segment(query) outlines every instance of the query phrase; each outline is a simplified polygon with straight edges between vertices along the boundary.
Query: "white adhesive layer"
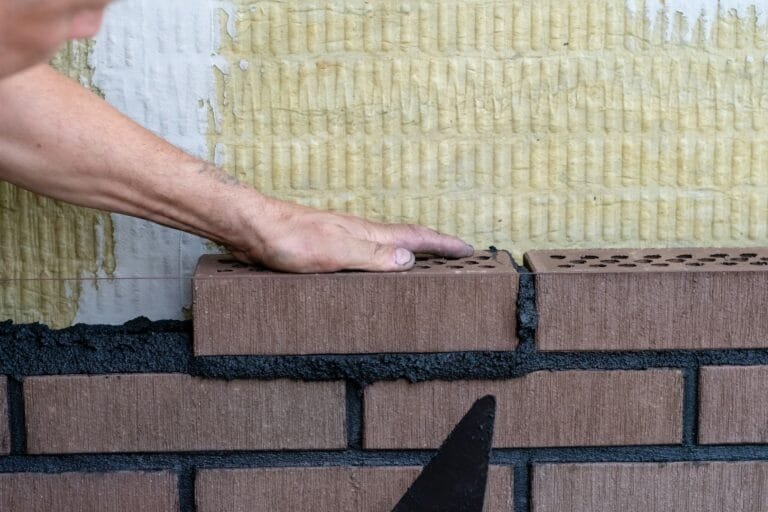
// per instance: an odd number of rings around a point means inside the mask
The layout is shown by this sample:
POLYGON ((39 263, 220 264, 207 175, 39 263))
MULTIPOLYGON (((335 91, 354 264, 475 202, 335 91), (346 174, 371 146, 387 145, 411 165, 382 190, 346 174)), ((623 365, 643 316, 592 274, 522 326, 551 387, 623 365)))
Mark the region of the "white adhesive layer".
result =
POLYGON ((699 22, 704 32, 708 34, 711 29, 713 20, 719 15, 734 14, 740 18, 745 19, 752 15, 753 8, 759 23, 763 24, 768 23, 768 8, 761 7, 755 0, 628 0, 627 5, 631 12, 638 13, 645 9, 645 14, 652 24, 663 23, 666 40, 672 40, 675 29, 675 18, 681 15, 685 23, 685 31, 681 35, 684 40, 690 40, 694 29, 699 22))
MULTIPOLYGON (((175 145, 199 157, 208 158, 206 137, 207 117, 214 88, 212 66, 216 64, 215 50, 218 46, 220 12, 233 12, 224 2, 209 0, 133 0, 111 4, 108 10, 103 27, 97 38, 90 64, 94 69, 94 85, 102 91, 107 101, 132 119, 175 145)), ((182 318, 182 308, 190 303, 190 277, 199 254, 211 251, 205 248, 205 240, 148 222, 120 215, 113 215, 116 269, 113 280, 101 272, 100 279, 83 281, 78 313, 74 322, 99 323, 120 323, 140 315, 156 319, 182 318)))

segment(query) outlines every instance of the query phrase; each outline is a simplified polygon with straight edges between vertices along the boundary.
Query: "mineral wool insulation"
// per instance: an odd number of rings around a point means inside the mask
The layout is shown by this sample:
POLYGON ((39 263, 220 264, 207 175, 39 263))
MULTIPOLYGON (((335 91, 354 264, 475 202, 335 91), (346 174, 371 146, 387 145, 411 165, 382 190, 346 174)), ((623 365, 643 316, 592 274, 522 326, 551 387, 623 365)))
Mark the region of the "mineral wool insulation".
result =
MULTIPOLYGON (((518 255, 530 248, 693 246, 754 246, 768 243, 768 12, 754 1, 712 0, 536 0, 417 0, 167 1, 128 0, 111 5, 104 27, 93 44, 74 45, 56 63, 141 124, 192 153, 215 160, 241 180, 277 197, 388 221, 417 222, 459 235, 479 247, 492 244, 509 248, 518 255)), ((189 278, 198 255, 208 249, 202 240, 141 221, 60 205, 3 185, 0 189, 0 278, 72 278, 68 281, 9 281, 0 289, 0 317, 63 326, 74 322, 117 323, 133 317, 179 318, 188 299, 189 278)))

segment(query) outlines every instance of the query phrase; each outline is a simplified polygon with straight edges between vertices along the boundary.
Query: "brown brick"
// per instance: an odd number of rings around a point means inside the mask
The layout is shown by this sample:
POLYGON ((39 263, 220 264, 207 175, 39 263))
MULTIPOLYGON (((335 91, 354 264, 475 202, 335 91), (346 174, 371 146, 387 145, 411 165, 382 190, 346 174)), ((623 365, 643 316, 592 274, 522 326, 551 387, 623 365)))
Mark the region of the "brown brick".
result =
POLYGON ((672 444, 681 442, 682 426, 682 377, 680 372, 671 370, 649 370, 645 371, 580 371, 538 372, 519 379, 503 381, 472 381, 408 383, 404 381, 375 383, 365 389, 365 446, 372 449, 425 448, 437 447, 475 400, 486 394, 494 394, 497 400, 496 428, 493 442, 496 447, 627 445, 640 444, 672 444))
POLYGON ((532 251, 526 254, 526 261, 535 272, 539 323, 536 336, 538 347, 546 351, 759 348, 768 346, 768 317, 764 311, 768 298, 768 249, 652 249, 634 250, 612 249, 605 250, 532 251))
POLYGON ((703 444, 768 443, 768 366, 755 366, 753 367, 706 367, 701 370, 700 389, 699 440, 703 444))
POLYGON ((28 448, 31 453, 128 452, 157 451, 301 449, 336 449, 345 447, 345 386, 339 382, 321 382, 307 383, 284 380, 270 381, 240 380, 231 381, 207 380, 177 374, 149 375, 35 377, 24 380, 28 448))
POLYGON ((430 259, 419 261, 413 270, 400 273, 347 272, 343 273, 302 275, 271 272, 241 265, 226 257, 213 255, 200 258, 193 285, 195 354, 200 355, 413 352, 439 352, 459 350, 513 350, 517 344, 515 335, 518 276, 508 252, 478 252, 472 257, 459 260, 430 259))
POLYGON ((664 511, 687 512, 763 512, 768 509, 768 463, 722 463, 704 463, 630 464, 626 463, 582 464, 558 464, 535 466, 533 478, 533 512, 659 512, 664 511))
MULTIPOLYGON (((227 511, 258 512, 288 511, 295 512, 332 512, 345 511, 368 512, 390 512, 421 469, 410 467, 344 467, 340 468, 289 468, 201 471, 197 477, 196 488, 197 512, 227 511)), ((489 477, 484 510, 488 512, 509 512, 513 511, 512 494, 512 469, 505 467, 490 467, 489 477)))
POLYGON ((119 472, 115 473, 81 473, 47 474, 32 473, 0 474, 0 510, 11 512, 119 512, 130 511, 153 512, 176 512, 178 508, 177 476, 169 472, 143 473, 135 472, 119 472))
POLYGON ((6 377, 0 377, 0 454, 8 454, 10 451, 10 442, 9 421, 7 399, 7 381, 6 377))

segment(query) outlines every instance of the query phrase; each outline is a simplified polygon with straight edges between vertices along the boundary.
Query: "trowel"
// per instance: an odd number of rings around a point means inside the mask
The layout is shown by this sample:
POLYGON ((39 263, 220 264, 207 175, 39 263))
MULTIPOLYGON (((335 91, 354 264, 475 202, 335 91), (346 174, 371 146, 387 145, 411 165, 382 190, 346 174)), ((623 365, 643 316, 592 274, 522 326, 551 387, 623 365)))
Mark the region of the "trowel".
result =
POLYGON ((426 466, 391 512, 482 512, 485 498, 489 460, 492 443, 496 404, 494 397, 489 395, 476 401, 471 408, 455 427, 443 443, 434 457, 426 466))

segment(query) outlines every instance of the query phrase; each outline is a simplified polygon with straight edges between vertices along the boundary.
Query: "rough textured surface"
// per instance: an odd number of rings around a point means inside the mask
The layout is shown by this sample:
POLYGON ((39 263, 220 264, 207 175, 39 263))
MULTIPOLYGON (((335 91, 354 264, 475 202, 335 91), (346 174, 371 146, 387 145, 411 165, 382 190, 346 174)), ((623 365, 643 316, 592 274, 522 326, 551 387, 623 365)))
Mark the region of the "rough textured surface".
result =
POLYGON ((700 383, 699 441, 706 444, 750 443, 768 443, 768 366, 756 366, 754 367, 708 367, 701 370, 700 383))
POLYGON ((343 382, 303 383, 284 380, 270 381, 217 381, 196 379, 185 375, 143 375, 36 377, 24 379, 24 389, 28 450, 32 453, 76 453, 166 451, 300 449, 335 449, 345 447, 345 394, 343 382))
POLYGON ((437 447, 475 400, 486 394, 496 395, 498 405, 494 446, 499 447, 673 444, 682 442, 682 376, 680 372, 667 370, 600 372, 585 371, 537 372, 520 379, 505 381, 473 381, 409 383, 402 381, 372 384, 365 389, 364 420, 364 443, 366 448, 377 449, 437 447))
POLYGON ((503 251, 482 251, 469 258, 454 260, 421 257, 413 270, 401 273, 348 272, 333 274, 294 275, 267 271, 243 265, 225 257, 215 255, 203 257, 199 263, 194 282, 195 353, 199 355, 258 354, 372 353, 381 352, 439 352, 465 350, 513 350, 516 346, 516 307, 518 276, 509 254, 503 251))
POLYGON ((768 301, 768 252, 764 249, 729 249, 636 250, 532 251, 525 256, 528 264, 536 273, 537 307, 539 319, 536 341, 539 349, 554 351, 593 350, 632 350, 762 348, 768 346, 768 320, 764 306, 768 301))
POLYGON ((169 472, 146 473, 130 472, 117 472, 115 473, 81 473, 47 474, 24 473, 12 474, 0 474, 0 510, 11 512, 119 512, 130 511, 153 512, 178 512, 177 476, 169 472))
POLYGON ((0 375, 0 455, 9 453, 10 449, 10 440, 7 395, 7 379, 0 375))
POLYGON ((768 509, 768 495, 764 492, 768 484, 768 464, 764 463, 699 463, 645 464, 578 464, 543 465, 534 467, 533 486, 533 512, 714 512, 732 511, 747 512, 761 512, 768 509))
MULTIPOLYGON (((389 512, 419 473, 419 468, 394 467, 358 468, 341 467, 337 468, 292 468, 200 471, 196 480, 197 512, 266 512, 281 511, 304 512, 331 512, 344 511, 389 512)), ((492 466, 489 470, 488 484, 484 512, 512 512, 512 469, 492 466)))

